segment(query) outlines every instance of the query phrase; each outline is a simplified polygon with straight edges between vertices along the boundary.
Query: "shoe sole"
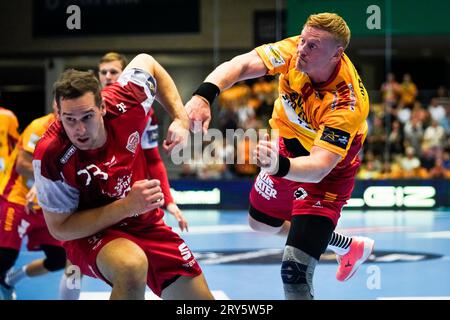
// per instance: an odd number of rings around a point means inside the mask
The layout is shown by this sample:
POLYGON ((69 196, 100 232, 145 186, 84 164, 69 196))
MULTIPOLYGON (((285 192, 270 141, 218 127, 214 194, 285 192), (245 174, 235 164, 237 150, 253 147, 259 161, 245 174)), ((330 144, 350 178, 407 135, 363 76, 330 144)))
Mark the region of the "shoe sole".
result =
POLYGON ((375 241, 369 238, 370 242, 369 246, 366 247, 365 245, 364 250, 362 257, 356 262, 354 267, 350 274, 344 279, 341 281, 346 281, 352 277, 356 272, 361 264, 365 262, 371 254, 373 252, 374 246, 375 241))

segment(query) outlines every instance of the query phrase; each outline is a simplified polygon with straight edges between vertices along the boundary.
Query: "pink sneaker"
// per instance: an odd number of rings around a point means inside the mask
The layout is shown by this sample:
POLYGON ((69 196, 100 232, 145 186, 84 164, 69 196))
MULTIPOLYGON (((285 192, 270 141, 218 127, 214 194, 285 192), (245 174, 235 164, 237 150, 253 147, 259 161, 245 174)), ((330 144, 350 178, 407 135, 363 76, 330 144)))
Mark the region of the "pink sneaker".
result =
POLYGON ((356 237, 356 236, 352 238, 352 242, 348 253, 342 256, 336 255, 339 264, 338 269, 336 275, 337 280, 341 281, 345 281, 351 278, 357 270, 361 264, 365 262, 368 258, 372 252, 374 247, 374 240, 366 237, 356 237))

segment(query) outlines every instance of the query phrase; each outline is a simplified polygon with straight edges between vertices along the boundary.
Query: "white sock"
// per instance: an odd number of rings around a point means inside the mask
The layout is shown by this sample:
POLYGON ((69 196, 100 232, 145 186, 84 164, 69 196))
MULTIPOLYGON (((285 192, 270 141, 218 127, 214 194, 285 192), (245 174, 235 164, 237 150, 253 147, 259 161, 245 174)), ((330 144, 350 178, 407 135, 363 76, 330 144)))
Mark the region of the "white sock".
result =
POLYGON ((350 245, 352 241, 352 237, 350 237, 334 232, 333 232, 332 236, 327 248, 331 250, 337 254, 338 255, 342 256, 346 254, 350 251, 350 245))
POLYGON ((73 276, 69 277, 64 273, 63 274, 60 281, 59 290, 59 299, 62 300, 79 300, 81 289, 81 280, 73 282, 73 276))
POLYGON ((5 283, 10 286, 13 287, 21 280, 24 278, 28 277, 26 273, 26 269, 27 265, 25 265, 20 268, 21 269, 13 270, 11 269, 6 275, 5 279, 5 283))

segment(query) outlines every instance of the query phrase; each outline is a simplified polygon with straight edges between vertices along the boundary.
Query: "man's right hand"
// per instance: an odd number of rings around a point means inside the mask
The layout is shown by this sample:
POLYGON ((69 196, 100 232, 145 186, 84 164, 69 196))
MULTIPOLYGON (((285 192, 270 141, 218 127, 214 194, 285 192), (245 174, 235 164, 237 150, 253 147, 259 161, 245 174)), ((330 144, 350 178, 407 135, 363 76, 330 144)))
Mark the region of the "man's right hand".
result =
POLYGON ((195 95, 186 103, 185 108, 190 120, 190 130, 195 133, 203 129, 203 133, 206 134, 211 120, 211 112, 209 104, 205 99, 197 95, 195 95))
POLYGON ((141 180, 137 181, 132 185, 131 190, 126 197, 126 201, 128 208, 128 212, 129 216, 134 216, 142 214, 160 207, 164 204, 164 196, 161 189, 159 180, 154 179, 152 180, 141 180))

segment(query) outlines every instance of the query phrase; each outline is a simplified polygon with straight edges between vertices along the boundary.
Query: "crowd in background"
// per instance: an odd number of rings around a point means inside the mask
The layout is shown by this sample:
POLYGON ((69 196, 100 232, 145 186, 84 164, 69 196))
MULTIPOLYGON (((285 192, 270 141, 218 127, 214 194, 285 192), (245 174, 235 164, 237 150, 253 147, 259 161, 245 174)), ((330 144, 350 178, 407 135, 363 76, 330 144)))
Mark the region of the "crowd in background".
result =
MULTIPOLYGON (((362 163, 358 176, 361 179, 420 179, 450 178, 450 98, 446 87, 438 87, 432 99, 422 99, 418 88, 409 74, 404 74, 401 82, 396 81, 394 74, 390 73, 380 89, 381 97, 380 101, 375 101, 371 96, 371 109, 368 120, 369 130, 363 151, 360 155, 362 163)), ((277 81, 272 77, 263 77, 254 82, 241 82, 220 94, 218 102, 219 107, 218 126, 225 136, 225 129, 256 129, 267 128, 274 102, 278 95, 277 81)), ((183 166, 182 177, 197 177, 203 179, 218 179, 240 177, 254 177, 258 170, 257 166, 250 163, 250 152, 253 148, 250 138, 232 143, 224 141, 222 145, 214 145, 217 159, 224 159, 229 153, 245 155, 246 164, 225 164, 221 161, 206 164, 199 160, 183 166)))

